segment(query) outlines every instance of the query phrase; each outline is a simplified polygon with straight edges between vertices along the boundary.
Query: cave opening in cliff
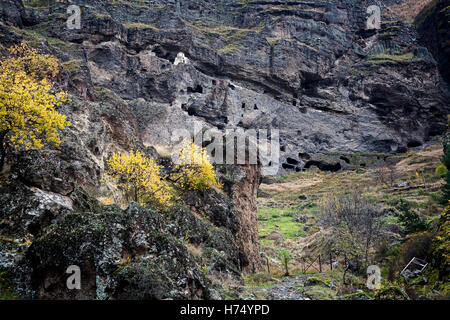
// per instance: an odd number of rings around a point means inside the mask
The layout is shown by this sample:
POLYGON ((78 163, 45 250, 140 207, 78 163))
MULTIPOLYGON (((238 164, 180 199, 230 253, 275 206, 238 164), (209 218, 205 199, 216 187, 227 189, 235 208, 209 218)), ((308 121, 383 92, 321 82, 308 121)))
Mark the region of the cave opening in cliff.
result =
POLYGON ((322 171, 336 172, 341 170, 342 169, 342 165, 339 163, 331 164, 319 161, 311 160, 305 164, 304 169, 308 169, 312 167, 312 166, 316 166, 318 168, 322 171))

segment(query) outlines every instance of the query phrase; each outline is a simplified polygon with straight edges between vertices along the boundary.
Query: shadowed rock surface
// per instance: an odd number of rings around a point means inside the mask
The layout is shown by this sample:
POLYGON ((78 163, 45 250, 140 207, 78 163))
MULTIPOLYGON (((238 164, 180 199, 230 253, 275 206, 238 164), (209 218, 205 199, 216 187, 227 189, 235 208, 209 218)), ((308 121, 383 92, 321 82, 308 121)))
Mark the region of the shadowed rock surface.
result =
POLYGON ((448 1, 442 0, 432 1, 417 17, 415 21, 421 36, 421 42, 425 43, 439 63, 441 73, 448 83, 450 80, 450 22, 448 18, 450 14, 450 7, 448 1))
POLYGON ((63 71, 58 80, 58 87, 70 91, 71 101, 60 108, 73 125, 63 132, 63 143, 57 148, 28 153, 15 152, 9 156, 10 176, 2 183, 0 197, 0 233, 3 239, 33 237, 31 248, 6 240, 1 242, 0 259, 1 268, 14 268, 22 294, 35 298, 74 298, 65 289, 65 266, 81 260, 87 276, 78 298, 144 299, 159 298, 218 298, 202 271, 228 273, 238 277, 241 272, 252 272, 258 269, 260 262, 256 217, 256 192, 261 179, 259 165, 223 168, 224 195, 217 192, 186 196, 184 209, 176 213, 162 214, 133 205, 124 211, 116 207, 101 207, 90 200, 102 194, 105 161, 112 152, 139 149, 156 158, 158 147, 169 145, 176 129, 191 128, 197 120, 206 127, 222 130, 235 128, 280 129, 281 146, 280 173, 293 172, 315 167, 329 172, 381 162, 389 154, 423 146, 444 131, 450 109, 448 78, 448 34, 440 26, 448 27, 442 1, 435 1, 418 17, 420 34, 414 25, 401 21, 388 8, 403 1, 383 1, 381 30, 365 31, 367 7, 376 2, 363 0, 327 1, 185 1, 133 0, 129 1, 79 0, 73 2, 82 7, 81 30, 67 30, 67 3, 53 1, 35 7, 29 1, 7 0, 0 3, 0 53, 4 54, 10 45, 26 41, 61 59, 63 71), (205 260, 198 261, 181 242, 185 240, 201 248, 205 260), (197 218, 202 213, 207 219, 197 218))
MULTIPOLYGON (((281 132, 281 169, 290 170, 302 169, 305 164, 298 155, 335 152, 395 152, 422 145, 445 130, 445 115, 449 110, 448 84, 439 77, 436 61, 440 62, 442 71, 449 56, 432 49, 433 56, 418 40, 419 35, 415 27, 390 14, 389 7, 402 1, 384 1, 381 29, 377 31, 365 31, 366 9, 372 3, 368 1, 291 1, 220 1, 212 3, 200 1, 77 1, 83 10, 81 30, 68 30, 65 26, 67 4, 51 3, 50 7, 21 9, 20 0, 15 6, 19 9, 6 11, 6 21, 19 26, 25 21, 41 34, 42 45, 60 56, 68 69, 66 85, 83 98, 73 104, 68 112, 75 120, 83 114, 103 121, 88 120, 99 141, 86 141, 94 150, 92 156, 101 167, 101 158, 110 150, 106 137, 111 134, 122 148, 140 139, 145 145, 168 145, 174 129, 189 126, 195 119, 220 129, 240 127, 247 128, 279 128, 281 132), (288 158, 299 162, 295 164, 288 163, 288 158)), ((3 34, 13 33, 25 39, 36 35, 2 26, 3 34)), ((442 37, 432 42, 429 47, 438 48, 440 43, 445 43, 445 31, 442 37)), ((446 21, 441 12, 439 17, 430 21, 446 21)), ((439 1, 439 9, 445 1, 439 1)))

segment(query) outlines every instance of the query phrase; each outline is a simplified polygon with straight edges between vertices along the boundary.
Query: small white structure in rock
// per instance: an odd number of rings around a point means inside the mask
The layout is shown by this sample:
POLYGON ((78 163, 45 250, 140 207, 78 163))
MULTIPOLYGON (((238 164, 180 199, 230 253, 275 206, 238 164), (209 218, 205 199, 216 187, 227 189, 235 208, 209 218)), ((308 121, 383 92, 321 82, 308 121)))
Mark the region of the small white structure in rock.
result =
POLYGON ((367 8, 366 13, 371 15, 370 16, 367 20, 366 25, 366 30, 372 30, 374 29, 379 30, 381 27, 381 8, 375 5, 372 5, 367 8))
POLYGON ((189 63, 189 59, 187 58, 183 52, 179 52, 176 58, 175 57, 174 65, 176 66, 180 64, 187 64, 189 63))

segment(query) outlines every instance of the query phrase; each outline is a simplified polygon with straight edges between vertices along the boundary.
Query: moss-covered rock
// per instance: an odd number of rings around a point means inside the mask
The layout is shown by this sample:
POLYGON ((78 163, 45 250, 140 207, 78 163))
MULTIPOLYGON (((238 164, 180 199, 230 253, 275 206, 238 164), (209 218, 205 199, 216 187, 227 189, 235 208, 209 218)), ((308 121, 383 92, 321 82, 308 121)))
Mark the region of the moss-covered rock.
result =
MULTIPOLYGON (((167 214, 171 222, 168 227, 172 233, 182 240, 202 248, 202 261, 207 267, 208 273, 215 271, 226 273, 230 273, 235 276, 240 277, 243 256, 242 245, 238 238, 234 236, 230 230, 224 227, 218 227, 211 222, 208 217, 201 217, 196 215, 184 206, 176 206, 170 210, 167 214)), ((226 211, 221 214, 225 215, 226 211)))
POLYGON ((123 211, 117 206, 106 206, 98 213, 90 212, 66 214, 59 222, 49 226, 41 236, 34 240, 24 259, 16 269, 16 275, 22 285, 21 292, 25 297, 47 299, 51 298, 64 299, 73 298, 96 299, 172 299, 204 299, 209 297, 208 282, 192 256, 182 242, 169 232, 160 213, 149 209, 145 209, 132 202, 127 210, 123 211), (66 268, 71 265, 78 265, 81 270, 81 290, 68 290, 66 286, 66 268))
POLYGON ((395 286, 389 286, 384 288, 383 288, 378 292, 376 293, 375 298, 378 300, 409 300, 409 296, 406 293, 401 287, 395 286))

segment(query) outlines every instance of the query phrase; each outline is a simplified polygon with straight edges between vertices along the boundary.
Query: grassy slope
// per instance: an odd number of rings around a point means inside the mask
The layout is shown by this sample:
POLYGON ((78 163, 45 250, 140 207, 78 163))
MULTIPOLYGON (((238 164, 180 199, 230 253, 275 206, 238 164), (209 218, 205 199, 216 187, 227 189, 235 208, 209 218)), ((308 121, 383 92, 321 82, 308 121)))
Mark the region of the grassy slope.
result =
MULTIPOLYGON (((362 169, 333 173, 326 173, 314 170, 289 175, 276 179, 277 183, 262 184, 260 190, 263 196, 258 199, 259 204, 258 219, 260 236, 265 236, 274 231, 281 233, 285 239, 284 244, 278 244, 274 241, 262 239, 263 249, 267 255, 271 257, 271 265, 272 279, 263 273, 258 273, 247 278, 247 289, 258 297, 264 298, 264 292, 275 286, 282 280, 283 270, 278 263, 278 252, 280 248, 286 249, 292 252, 294 257, 290 263, 292 274, 298 276, 306 276, 301 272, 305 262, 304 258, 318 254, 327 236, 327 230, 320 230, 320 225, 317 220, 318 206, 323 198, 328 194, 336 192, 350 192, 356 189, 361 191, 366 196, 386 208, 393 207, 398 203, 399 199, 404 199, 416 209, 423 218, 431 222, 436 220, 444 208, 438 202, 442 180, 435 170, 439 165, 442 154, 442 148, 440 144, 436 144, 417 152, 412 152, 404 156, 404 159, 396 164, 396 169, 399 173, 395 182, 408 182, 410 186, 401 188, 390 187, 376 182, 374 169, 362 169)), ((339 297, 351 298, 362 294, 355 294, 357 288, 364 288, 365 277, 353 279, 351 287, 332 290, 324 283, 331 280, 338 284, 342 282, 342 267, 331 271, 327 265, 323 265, 323 273, 319 274, 313 268, 318 268, 317 262, 309 272, 324 282, 313 286, 300 287, 298 291, 313 299, 335 299, 339 297)), ((392 216, 387 216, 388 223, 397 224, 396 218, 392 216)), ((387 277, 385 269, 382 276, 387 277)))

